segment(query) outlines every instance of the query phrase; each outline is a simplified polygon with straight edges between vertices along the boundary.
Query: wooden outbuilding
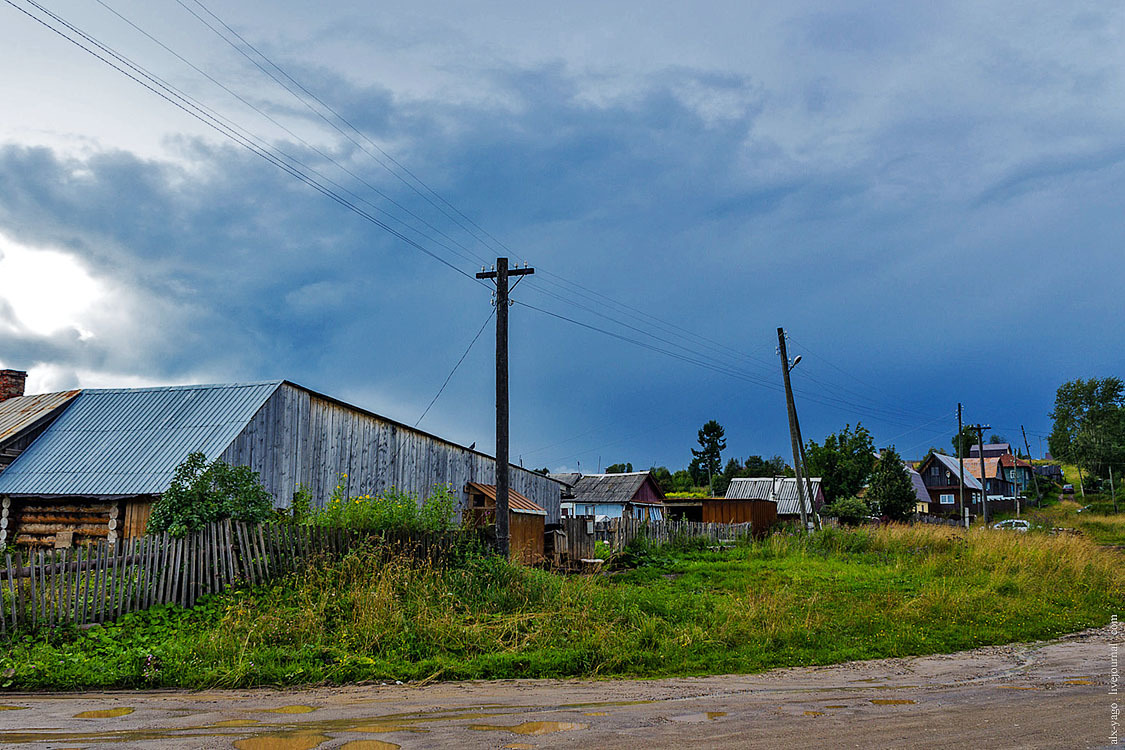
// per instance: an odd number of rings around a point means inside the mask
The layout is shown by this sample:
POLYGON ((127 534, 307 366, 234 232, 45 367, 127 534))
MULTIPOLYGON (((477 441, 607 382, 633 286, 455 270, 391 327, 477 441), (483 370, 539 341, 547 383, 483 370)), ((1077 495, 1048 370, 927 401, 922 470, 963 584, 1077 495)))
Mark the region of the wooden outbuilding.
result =
MULTIPOLYGON (((547 513, 544 509, 514 490, 509 490, 509 517, 510 557, 514 561, 529 565, 539 564, 545 560, 544 547, 547 513)), ((496 516, 496 487, 492 485, 469 483, 466 488, 469 499, 469 507, 475 526, 494 525, 496 516)))
MULTIPOLYGON (((425 499, 439 487, 449 488, 459 500, 459 511, 468 507, 467 487, 472 483, 495 484, 496 463, 490 456, 284 380, 260 383, 84 390, 0 475, 0 502, 9 512, 9 539, 20 545, 52 546, 71 537, 76 544, 100 537, 111 540, 143 534, 154 501, 169 487, 177 467, 194 451, 257 471, 278 508, 288 508, 298 487, 306 489, 318 505, 328 501, 339 483, 347 496, 376 495, 392 489, 425 499)), ((562 484, 536 472, 508 466, 510 486, 546 514, 548 523, 559 520, 562 484)))
POLYGON ((777 503, 771 500, 747 499, 729 499, 720 497, 666 499, 664 503, 669 520, 681 520, 706 523, 737 524, 750 523, 754 536, 760 538, 766 535, 770 529, 778 520, 777 503))

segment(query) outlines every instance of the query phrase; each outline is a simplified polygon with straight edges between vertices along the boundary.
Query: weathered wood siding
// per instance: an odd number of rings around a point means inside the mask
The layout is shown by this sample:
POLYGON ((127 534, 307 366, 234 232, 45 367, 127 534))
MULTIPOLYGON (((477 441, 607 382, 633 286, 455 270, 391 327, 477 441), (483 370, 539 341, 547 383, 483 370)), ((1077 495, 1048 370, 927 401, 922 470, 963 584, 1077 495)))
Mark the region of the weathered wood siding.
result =
POLYGON ((702 510, 702 522, 707 523, 734 524, 751 523, 755 537, 764 536, 772 525, 777 522, 777 505, 774 501, 762 500, 734 499, 730 500, 717 498, 704 500, 702 510))
MULTIPOLYGON (((257 471, 279 507, 288 507, 298 486, 307 486, 317 504, 324 504, 341 480, 349 495, 377 494, 391 488, 427 497, 435 486, 449 485, 463 504, 467 482, 495 484, 495 462, 492 458, 286 383, 279 387, 221 457, 229 463, 248 466, 257 471)), ((546 509, 549 523, 559 521, 561 485, 537 473, 510 466, 509 473, 511 487, 546 509)))

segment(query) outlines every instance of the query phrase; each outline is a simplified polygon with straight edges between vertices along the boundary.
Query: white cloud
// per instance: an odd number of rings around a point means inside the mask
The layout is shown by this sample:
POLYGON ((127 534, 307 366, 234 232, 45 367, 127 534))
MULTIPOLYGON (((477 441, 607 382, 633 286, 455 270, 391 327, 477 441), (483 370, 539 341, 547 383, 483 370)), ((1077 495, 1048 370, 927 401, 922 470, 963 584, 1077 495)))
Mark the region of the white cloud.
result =
POLYGON ((80 261, 70 254, 56 250, 30 247, 17 244, 0 233, 0 303, 4 303, 14 318, 8 323, 16 329, 46 336, 65 330, 75 330, 84 341, 97 334, 89 327, 91 311, 104 302, 108 291, 105 285, 91 276, 80 261))

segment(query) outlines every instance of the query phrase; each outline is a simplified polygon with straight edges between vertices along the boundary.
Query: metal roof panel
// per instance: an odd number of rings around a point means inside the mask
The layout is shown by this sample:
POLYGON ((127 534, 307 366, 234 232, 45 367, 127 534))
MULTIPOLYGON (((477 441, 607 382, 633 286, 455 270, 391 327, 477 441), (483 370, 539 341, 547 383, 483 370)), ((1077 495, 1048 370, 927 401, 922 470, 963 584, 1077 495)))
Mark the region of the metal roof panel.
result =
POLYGON ((159 494, 168 488, 176 468, 191 452, 203 452, 210 460, 218 457, 236 438, 283 381, 254 383, 84 390, 71 402, 70 407, 0 475, 0 494, 49 495, 124 495, 159 494))

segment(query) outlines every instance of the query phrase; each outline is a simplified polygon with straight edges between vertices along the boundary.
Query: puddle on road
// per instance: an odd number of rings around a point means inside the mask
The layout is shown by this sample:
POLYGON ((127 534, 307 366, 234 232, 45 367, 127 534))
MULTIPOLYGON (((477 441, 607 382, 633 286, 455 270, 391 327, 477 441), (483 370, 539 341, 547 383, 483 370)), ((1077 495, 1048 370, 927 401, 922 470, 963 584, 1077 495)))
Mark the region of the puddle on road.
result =
POLYGON ((803 711, 804 716, 813 717, 826 715, 825 712, 811 710, 803 711))
POLYGON ((1065 680, 1062 684, 1073 685, 1093 685, 1096 683, 1094 681, 1086 679, 1073 679, 1069 680, 1065 680))
POLYGON ((25 706, 0 705, 0 711, 26 710, 29 707, 25 706))
POLYGON ((586 716, 596 717, 601 716, 608 716, 610 713, 602 711, 598 711, 596 712, 584 712, 583 715, 586 716))
POLYGON ((299 733, 297 734, 285 734, 263 735, 236 740, 232 746, 238 750, 312 750, 330 739, 327 735, 299 733))
POLYGON ((252 719, 234 719, 216 722, 210 726, 215 728, 255 726, 260 724, 260 721, 252 719))
POLYGON ((81 712, 75 715, 74 718, 114 718, 127 715, 133 713, 135 709, 132 707, 119 707, 119 708, 96 710, 92 710, 81 712))
POLYGON ((344 750, 399 750, 401 746, 396 744, 379 740, 355 740, 345 743, 340 747, 344 750))
POLYGON ((834 706, 825 706, 825 708, 847 708, 847 706, 843 706, 843 705, 838 704, 834 706))
POLYGON ((350 726, 341 730, 349 732, 376 733, 394 732, 403 731, 417 733, 425 733, 430 730, 422 729, 399 723, 374 722, 355 726, 350 726))
POLYGON ((478 731, 507 731, 515 734, 537 736, 562 731, 586 730, 590 725, 582 723, 547 721, 533 721, 519 724, 506 726, 502 725, 470 725, 468 729, 478 731))
POLYGON ((314 707, 305 705, 290 705, 271 709, 264 709, 264 712, 282 714, 301 714, 310 713, 318 709, 314 707))
POLYGON ((871 699, 870 702, 875 705, 911 705, 916 704, 916 701, 908 699, 871 699))
POLYGON ((717 712, 706 712, 706 716, 708 720, 714 720, 726 716, 728 712, 721 712, 715 711, 717 712))

